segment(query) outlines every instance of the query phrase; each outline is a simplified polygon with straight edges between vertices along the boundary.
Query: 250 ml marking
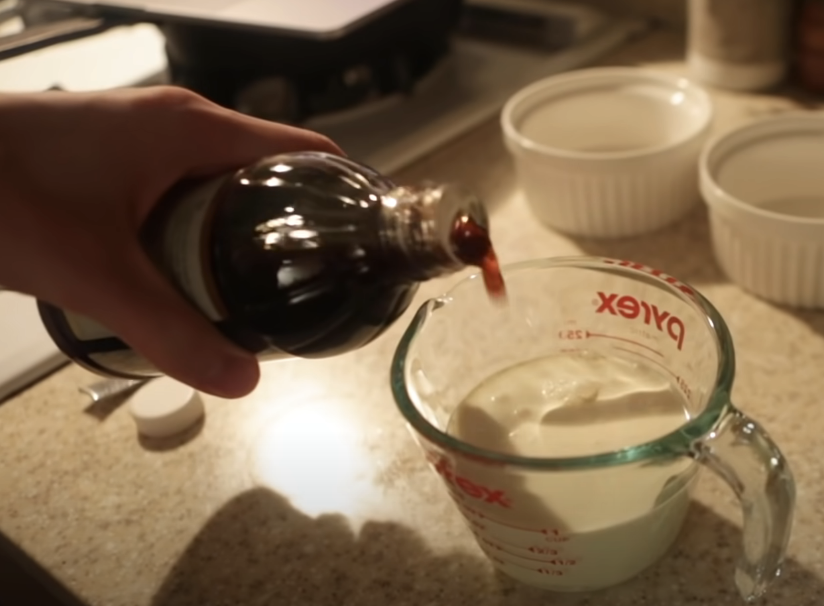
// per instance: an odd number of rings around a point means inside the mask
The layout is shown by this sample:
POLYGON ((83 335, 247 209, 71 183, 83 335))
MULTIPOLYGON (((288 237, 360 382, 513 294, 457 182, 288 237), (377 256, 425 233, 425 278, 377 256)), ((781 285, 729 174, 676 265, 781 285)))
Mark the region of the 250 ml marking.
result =
POLYGON ((588 330, 576 329, 566 329, 558 332, 558 336, 559 340, 581 340, 595 338, 604 338, 626 342, 645 349, 663 358, 663 354, 657 350, 635 340, 623 337, 601 333, 593 333, 588 330))

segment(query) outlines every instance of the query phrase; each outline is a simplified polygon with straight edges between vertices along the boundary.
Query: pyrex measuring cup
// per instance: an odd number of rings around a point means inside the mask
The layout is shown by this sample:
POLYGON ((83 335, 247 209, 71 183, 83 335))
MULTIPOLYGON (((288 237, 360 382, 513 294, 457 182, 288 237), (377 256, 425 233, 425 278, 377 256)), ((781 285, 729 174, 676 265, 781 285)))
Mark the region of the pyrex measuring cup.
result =
POLYGON ((734 351, 729 331, 716 309, 693 289, 653 269, 622 260, 576 257, 520 263, 504 269, 510 301, 504 307, 489 300, 477 275, 464 280, 444 296, 424 303, 400 342, 393 361, 391 381, 395 399, 432 467, 441 477, 484 552, 502 572, 531 585, 558 591, 592 590, 623 582, 655 562, 676 539, 688 508, 691 487, 702 464, 715 472, 732 487, 744 507, 743 543, 735 581, 744 600, 757 598, 779 573, 790 533, 795 499, 794 481, 786 460, 767 434, 729 401, 734 372, 734 351), (562 458, 530 458, 466 442, 445 431, 458 404, 481 382, 510 366, 561 352, 608 355, 659 369, 683 397, 686 414, 682 425, 655 440, 612 451, 562 458))

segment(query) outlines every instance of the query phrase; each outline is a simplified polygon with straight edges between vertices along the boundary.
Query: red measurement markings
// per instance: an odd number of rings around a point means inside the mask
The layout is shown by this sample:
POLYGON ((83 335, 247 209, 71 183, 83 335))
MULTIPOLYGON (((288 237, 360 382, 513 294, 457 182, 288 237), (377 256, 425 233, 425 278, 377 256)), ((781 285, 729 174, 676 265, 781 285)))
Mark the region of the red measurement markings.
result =
POLYGON ((554 529, 543 529, 540 531, 544 536, 544 541, 552 543, 559 543, 568 542, 572 538, 565 534, 561 530, 552 528, 554 529))
MULTIPOLYGON (((472 517, 487 521, 490 523, 521 531, 544 535, 546 537, 554 537, 556 542, 563 542, 567 541, 571 538, 563 534, 562 530, 554 528, 531 528, 516 525, 493 518, 481 512, 470 507, 463 502, 456 502, 456 504, 468 519, 472 517)), ((477 522, 482 525, 482 522, 477 522)))
POLYGON ((517 563, 509 560, 505 560, 497 556, 496 553, 483 545, 480 546, 482 550, 490 560, 502 566, 510 566, 524 570, 552 576, 564 576, 565 571, 561 569, 541 568, 536 569, 532 567, 517 563))
MULTIPOLYGON (((490 548, 484 545, 480 545, 481 549, 487 556, 491 560, 503 566, 511 566, 536 573, 536 569, 530 566, 503 559, 497 556, 495 551, 491 551, 490 548)), ((562 576, 561 574, 556 576, 562 576)))
POLYGON ((592 338, 606 338, 626 342, 648 350, 659 356, 664 357, 658 350, 632 339, 601 333, 594 333, 587 330, 579 329, 568 329, 557 332, 559 340, 582 340, 592 338))
MULTIPOLYGON (((499 545, 505 548, 522 549, 534 554, 556 556, 562 554, 562 548, 552 548, 536 545, 526 547, 512 543, 506 542, 498 537, 494 537, 494 542, 499 545)), ((481 530, 476 530, 477 527, 469 528, 478 539, 487 542, 491 540, 481 534, 481 530)))
POLYGON ((579 329, 568 329, 566 330, 560 330, 558 333, 558 338, 562 340, 581 340, 587 338, 587 331, 579 329))
MULTIPOLYGON (((505 541, 496 536, 494 539, 497 544, 507 548, 522 549, 538 555, 548 555, 552 556, 561 555, 563 551, 562 547, 553 548, 537 545, 532 545, 527 547, 505 541)), ((481 533, 488 528, 475 520, 467 520, 470 526, 471 532, 481 540, 488 541, 487 537, 481 533)))
POLYGON ((535 571, 543 575, 552 576, 564 576, 564 571, 562 570, 554 569, 540 568, 535 571))
POLYGON ((560 549, 557 549, 540 546, 531 546, 527 548, 530 552, 538 554, 551 555, 560 555, 560 549))
POLYGON ((551 559, 533 557, 514 552, 495 541, 492 541, 482 536, 476 534, 477 539, 492 548, 502 553, 525 560, 560 566, 573 566, 577 565, 577 560, 570 558, 559 558, 555 557, 551 559))
POLYGON ((685 396, 690 400, 692 399, 691 389, 686 381, 680 376, 676 376, 676 381, 678 385, 681 389, 685 396))
MULTIPOLYGON (((527 547, 513 543, 508 543, 499 537, 495 537, 495 542, 504 547, 515 549, 523 549, 532 553, 543 555, 560 555, 564 549, 560 545, 557 549, 552 547, 545 547, 542 545, 531 545, 527 547)), ((480 540, 485 541, 489 541, 481 532, 486 530, 486 526, 473 520, 467 520, 470 526, 469 530, 480 540)))

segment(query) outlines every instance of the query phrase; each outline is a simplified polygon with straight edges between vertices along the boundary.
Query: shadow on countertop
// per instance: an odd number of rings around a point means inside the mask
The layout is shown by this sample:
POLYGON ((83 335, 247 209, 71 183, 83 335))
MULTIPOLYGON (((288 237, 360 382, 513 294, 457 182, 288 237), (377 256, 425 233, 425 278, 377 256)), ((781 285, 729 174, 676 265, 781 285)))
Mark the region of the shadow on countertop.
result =
MULTIPOLYGON (((481 554, 454 553, 434 554, 414 530, 392 523, 368 522, 356 536, 343 517, 329 514, 313 519, 293 509, 283 497, 264 489, 254 489, 228 502, 206 525, 175 564, 153 600, 152 606, 523 606, 530 605, 623 606, 742 605, 733 584, 733 562, 740 539, 740 530, 699 504, 694 503, 683 534, 675 549, 653 568, 622 586, 590 594, 555 594, 528 588, 493 572, 481 554)), ((818 606, 824 602, 824 581, 791 560, 780 579, 760 604, 764 606, 818 606)))
POLYGON ((800 321, 805 323, 814 331, 820 335, 824 336, 824 310, 820 309, 804 309, 791 307, 787 305, 780 305, 764 299, 760 299, 774 308, 794 317, 800 321))
POLYGON ((610 257, 642 263, 700 288, 702 285, 722 283, 728 280, 715 260, 710 233, 708 212, 705 205, 700 203, 682 219, 671 225, 651 233, 632 237, 612 239, 595 239, 571 237, 586 255, 610 257))

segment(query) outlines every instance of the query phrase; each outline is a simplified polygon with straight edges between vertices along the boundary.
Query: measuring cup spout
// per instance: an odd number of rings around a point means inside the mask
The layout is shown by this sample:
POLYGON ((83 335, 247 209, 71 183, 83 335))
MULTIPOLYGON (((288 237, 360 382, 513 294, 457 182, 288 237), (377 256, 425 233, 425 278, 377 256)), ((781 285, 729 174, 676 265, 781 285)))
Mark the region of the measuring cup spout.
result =
POLYGON ((694 444, 694 455, 732 487, 743 507, 743 543, 736 570, 735 582, 743 600, 753 602, 765 592, 768 586, 780 573, 791 531, 795 499, 795 485, 792 474, 786 460, 766 432, 756 423, 731 405, 729 410, 716 429, 694 444))

